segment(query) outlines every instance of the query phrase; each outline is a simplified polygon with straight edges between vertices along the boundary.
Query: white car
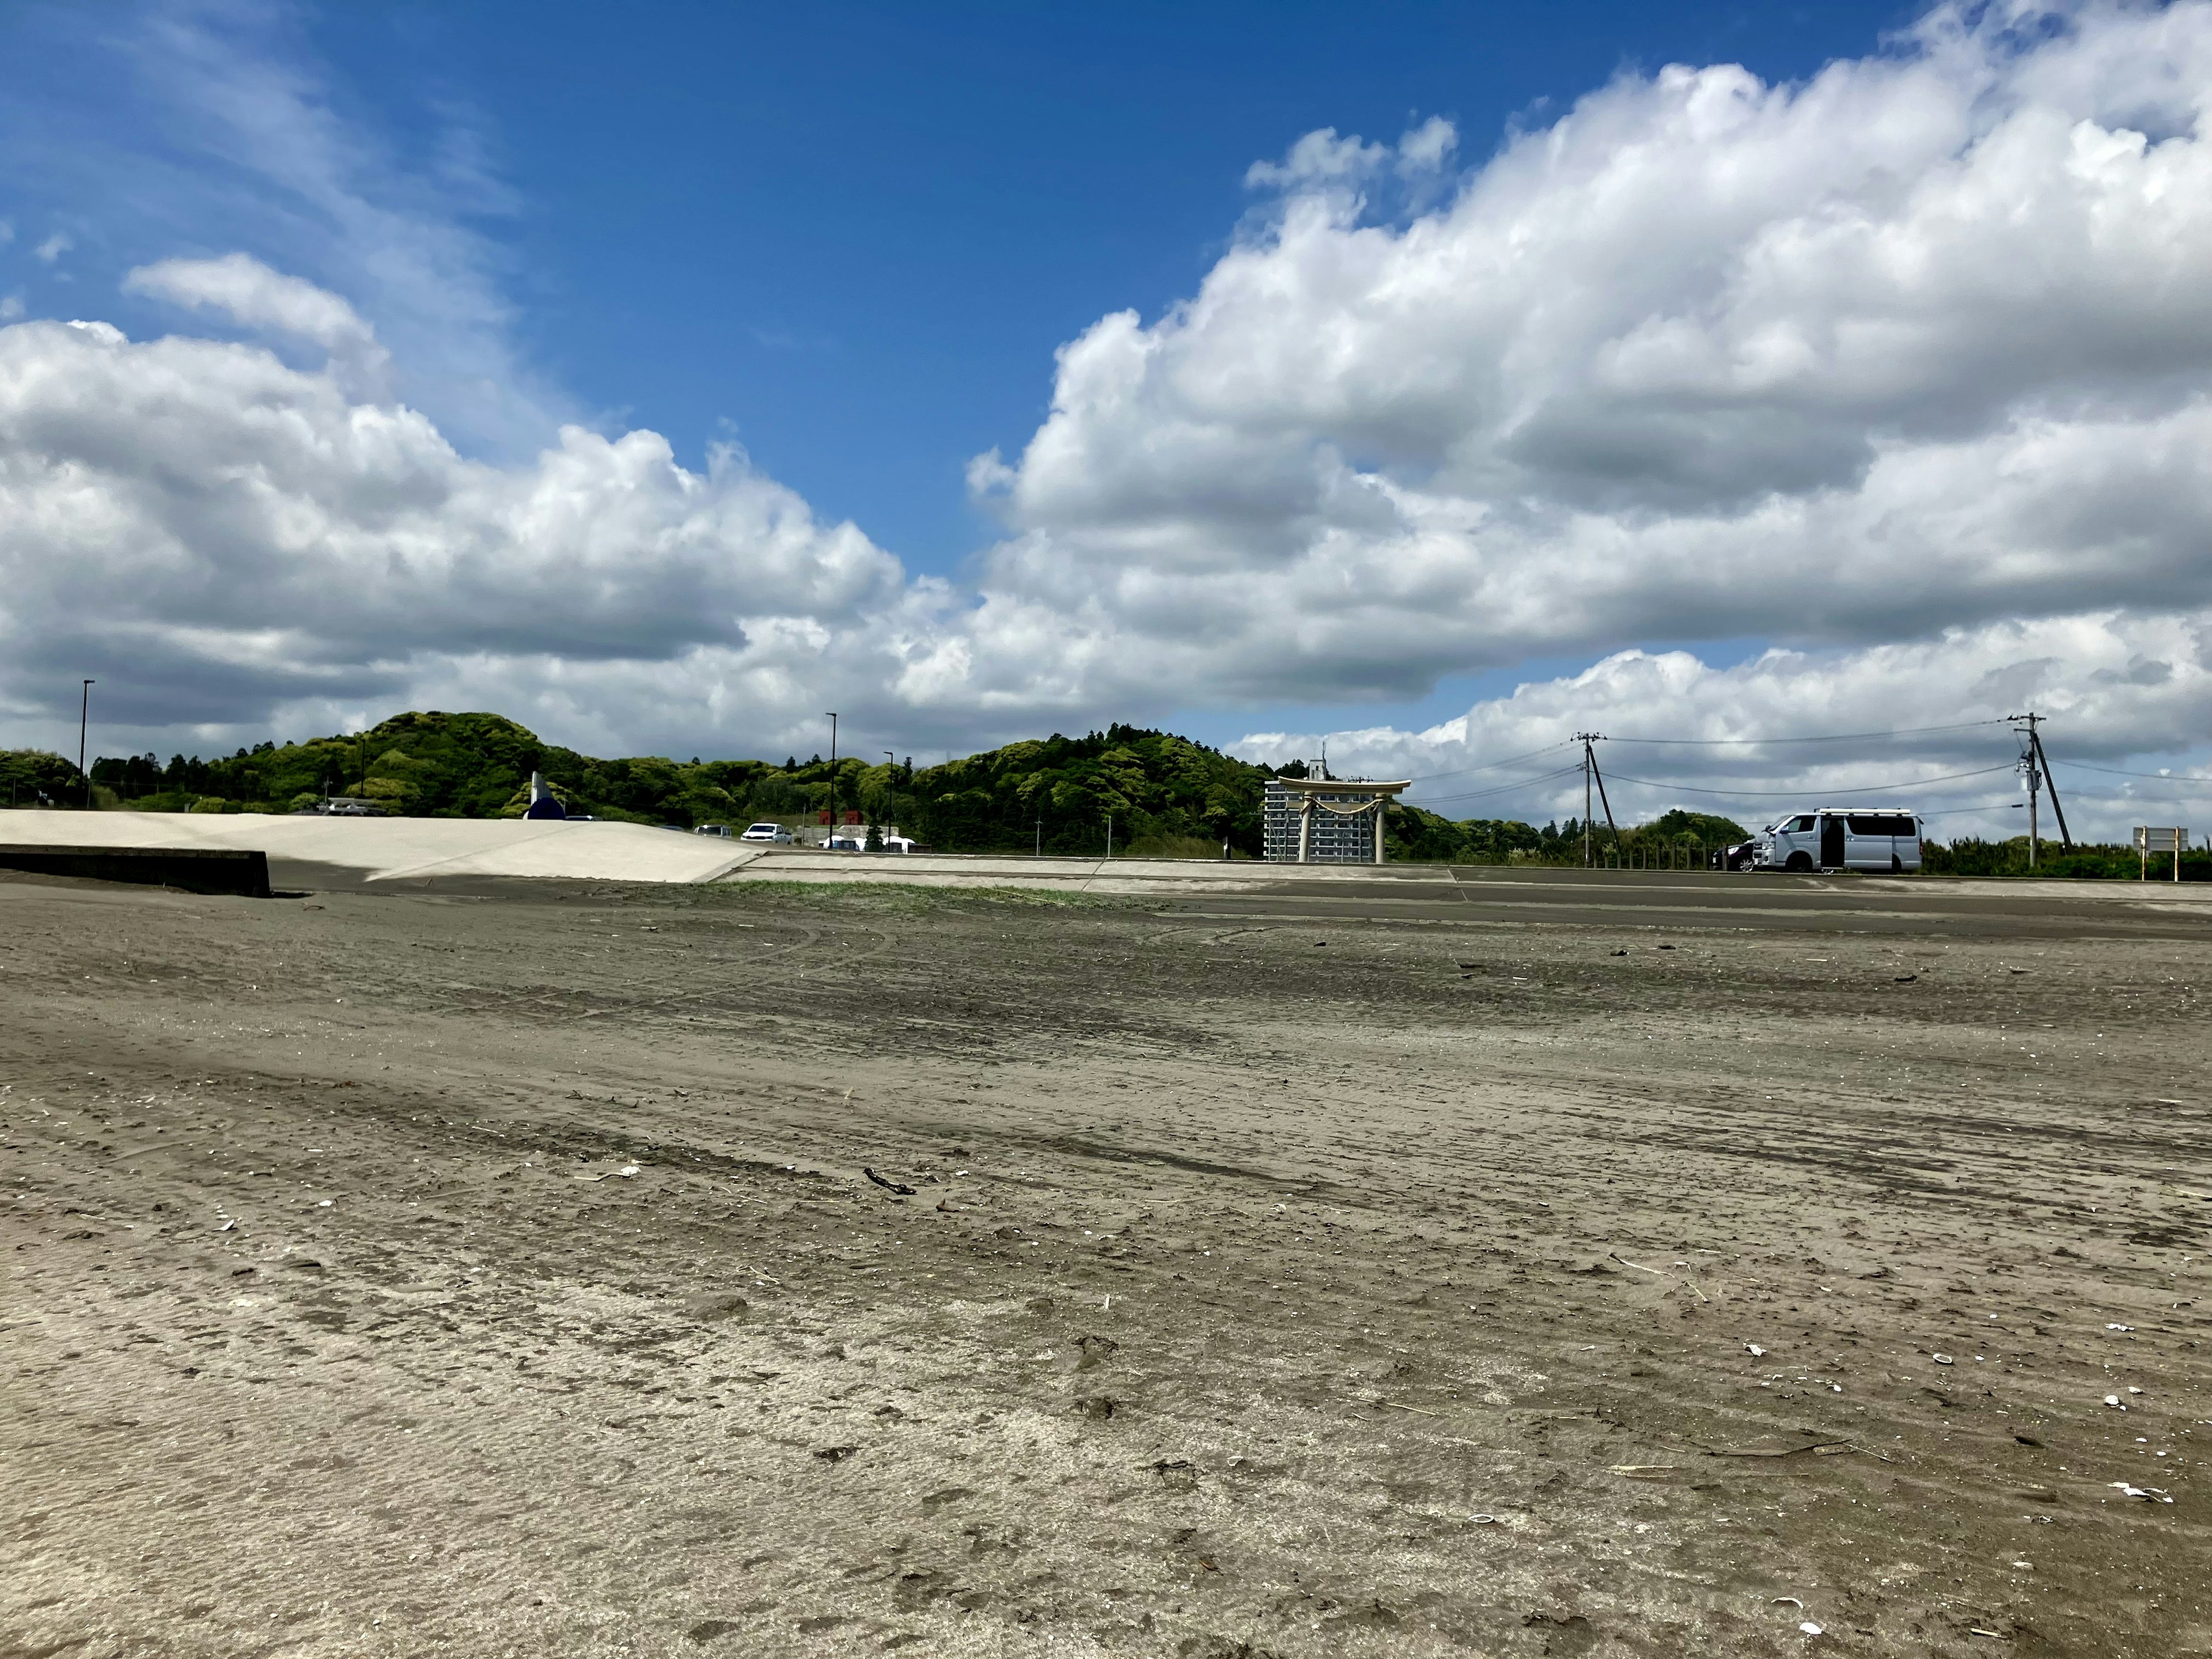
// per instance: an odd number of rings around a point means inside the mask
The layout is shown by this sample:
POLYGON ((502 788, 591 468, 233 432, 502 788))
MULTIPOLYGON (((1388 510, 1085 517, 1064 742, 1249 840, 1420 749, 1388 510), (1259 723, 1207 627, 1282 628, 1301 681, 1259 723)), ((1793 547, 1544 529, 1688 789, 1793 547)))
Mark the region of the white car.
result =
POLYGON ((1898 873, 1917 872, 1922 868, 1922 824, 1916 816, 1900 808, 1827 808, 1794 814, 1770 825, 1754 855, 1759 868, 1786 871, 1849 870, 1898 873))
POLYGON ((790 830, 781 823, 765 822, 750 824, 738 838, 744 842, 777 844, 793 844, 794 838, 790 830))

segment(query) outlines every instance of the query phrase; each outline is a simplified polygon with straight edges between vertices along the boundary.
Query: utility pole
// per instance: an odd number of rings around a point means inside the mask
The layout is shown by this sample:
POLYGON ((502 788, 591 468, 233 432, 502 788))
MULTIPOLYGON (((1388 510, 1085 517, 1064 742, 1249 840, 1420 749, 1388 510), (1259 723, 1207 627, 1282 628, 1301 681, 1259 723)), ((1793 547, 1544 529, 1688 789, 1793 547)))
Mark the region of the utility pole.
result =
POLYGON ((89 811, 93 804, 92 784, 86 766, 86 737, 88 723, 88 694, 90 685, 97 682, 91 678, 84 678, 82 683, 80 746, 80 771, 84 779, 85 792, 84 806, 89 811))
POLYGON ((827 711, 832 724, 832 738, 829 785, 830 836, 825 839, 834 843, 837 829, 836 807, 836 759, 838 714, 834 711, 827 711))
POLYGON ((1113 816, 1109 811, 1106 819, 1106 857, 1109 861, 1111 857, 1113 816))
POLYGON ((1575 738, 1583 744, 1584 751, 1585 809, 1583 817, 1583 867, 1587 869, 1592 866, 1591 823, 1593 754, 1590 746, 1591 739, 1595 734, 1577 732, 1575 738))
POLYGON ((2041 788, 2048 787, 2052 796, 2054 811, 2060 829, 2063 846, 2071 851, 2070 834, 2064 820, 2063 807, 2039 735, 2040 714, 2033 711, 2007 717, 2011 723, 2026 727, 2027 748, 2019 767, 2027 779, 2029 793, 2029 865, 2032 870, 2039 863, 2039 825, 2038 797, 2041 788))
POLYGON ((897 765, 896 751, 883 751, 886 754, 887 764, 887 792, 890 804, 891 816, 896 817, 896 791, 897 781, 897 765))
POLYGON ((1595 759, 1594 742, 1606 740, 1603 733, 1577 732, 1575 739, 1582 744, 1584 750, 1585 793, 1585 811, 1583 817, 1584 867, 1591 867, 1592 862, 1591 788, 1595 781, 1598 801, 1603 805, 1607 818, 1608 827, 1618 851, 1620 845, 1620 837, 1613 817, 1600 769, 1595 759))
MULTIPOLYGON (((2039 732, 2039 714, 2031 712, 2026 714, 2009 718, 2027 723, 2033 770, 2042 787, 2051 793, 2054 812, 2061 834, 2063 847, 2069 851, 2072 850, 2069 831, 2063 815, 2063 805, 2039 732)), ((2034 815, 2031 804, 2031 839, 2033 847, 2034 815)))

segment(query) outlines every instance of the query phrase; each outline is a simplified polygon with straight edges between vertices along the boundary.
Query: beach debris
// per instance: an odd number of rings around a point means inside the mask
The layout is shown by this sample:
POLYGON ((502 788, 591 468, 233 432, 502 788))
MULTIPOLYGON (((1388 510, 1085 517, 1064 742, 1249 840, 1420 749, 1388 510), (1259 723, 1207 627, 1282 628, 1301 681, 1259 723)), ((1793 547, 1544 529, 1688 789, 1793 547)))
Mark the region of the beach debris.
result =
POLYGON ((1939 1352, 1930 1354, 1934 1364, 1948 1366, 1955 1364, 1954 1357, 1939 1352))
POLYGON ((1630 953, 1625 949, 1619 949, 1610 953, 1613 957, 1625 957, 1630 953))
POLYGON ((2126 1333, 2134 1331, 2135 1328, 2126 1324, 2115 1322, 2107 1324, 2106 1329, 2112 1331, 2126 1333))
POLYGON ((1761 1346, 1747 1342, 1745 1346, 1746 1352, 1753 1357, 1764 1357, 1767 1351, 1761 1346))
POLYGON ((2136 1487, 2124 1481, 2108 1483, 2113 1489, 2120 1491, 2124 1496, 2148 1502, 2157 1502, 2171 1504, 2174 1499, 2162 1489, 2136 1487))
POLYGON ((950 1213, 960 1212, 951 1205, 948 1198, 941 1200, 935 1207, 938 1212, 950 1213))
POLYGON ((817 1449, 812 1454, 816 1458, 834 1464, 856 1455, 860 1449, 856 1445, 842 1445, 817 1449))
POLYGON ((597 1175, 574 1176, 576 1180, 586 1182, 598 1182, 617 1176, 625 1178, 633 1177, 641 1173, 641 1166, 633 1164, 623 1165, 616 1170, 603 1171, 597 1175))
POLYGON ((879 1175, 872 1169, 864 1166, 863 1174, 872 1183, 897 1195, 903 1196, 915 1195, 917 1189, 911 1186, 888 1179, 879 1175))
POLYGON ((1823 1627, 1816 1622, 1808 1620, 1801 1622, 1799 1628, 1802 1633, 1810 1636, 1818 1636, 1823 1634, 1823 1627))
POLYGON ((1476 1513, 1468 1517, 1470 1523, 1477 1525, 1492 1525, 1498 1524, 1498 1516, 1486 1513, 1476 1513))
POLYGON ((237 1224, 235 1218, 227 1218, 221 1222, 217 1231, 227 1231, 234 1229, 237 1224))
POLYGON ((1110 1355, 1118 1351, 1120 1345, 1112 1340, 1086 1334, 1075 1339, 1072 1345, 1078 1352, 1077 1370, 1088 1370, 1104 1363, 1110 1355))
POLYGON ((2107 1395, 2104 1399, 2104 1402, 2107 1407, 2124 1410, 2127 1408, 2117 1395, 2107 1395))
POLYGON ((1753 1446, 1724 1449, 1708 1449, 1707 1455, 1732 1457, 1781 1458, 1808 1452, 1820 1452, 1830 1448, 1847 1447, 1850 1443, 1849 1437, 1844 1437, 1784 1447, 1753 1446))
POLYGON ((1902 975, 1893 976, 1893 982, 1899 983, 1911 983, 1917 981, 1917 974, 1910 974, 1902 975))

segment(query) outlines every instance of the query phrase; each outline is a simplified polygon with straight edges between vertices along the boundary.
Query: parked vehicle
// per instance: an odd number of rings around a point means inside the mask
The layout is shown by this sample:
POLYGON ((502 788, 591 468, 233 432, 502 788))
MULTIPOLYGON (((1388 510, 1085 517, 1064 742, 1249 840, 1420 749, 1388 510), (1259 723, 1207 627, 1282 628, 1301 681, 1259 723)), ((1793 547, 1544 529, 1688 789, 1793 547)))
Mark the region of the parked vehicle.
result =
POLYGON ((1757 848, 1756 868, 1783 871, 1852 870, 1865 872, 1911 872, 1922 868, 1922 824, 1916 816, 1900 808, 1828 808, 1794 814, 1768 827, 1757 848))
POLYGON ((1753 867, 1756 861, 1760 843, 1756 838, 1719 848, 1711 857, 1710 866, 1717 870, 1741 871, 1753 867))
POLYGON ((718 823, 695 826, 694 834, 725 839, 734 839, 734 833, 728 825, 718 823))
MULTIPOLYGON (((868 851, 865 831, 848 828, 834 831, 823 844, 827 850, 856 852, 868 851)), ((895 835, 881 836, 878 851, 884 854, 908 854, 926 850, 910 838, 895 835)))
POLYGON ((792 844, 794 839, 792 831, 783 824, 769 822, 752 823, 737 838, 744 842, 779 844, 792 844))

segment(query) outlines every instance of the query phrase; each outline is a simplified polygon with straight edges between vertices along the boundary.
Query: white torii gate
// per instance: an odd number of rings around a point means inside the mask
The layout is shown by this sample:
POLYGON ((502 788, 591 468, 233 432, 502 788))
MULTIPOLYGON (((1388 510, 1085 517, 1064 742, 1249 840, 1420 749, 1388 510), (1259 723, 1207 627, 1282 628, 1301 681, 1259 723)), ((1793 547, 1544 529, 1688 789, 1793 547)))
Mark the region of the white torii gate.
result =
POLYGON ((1395 795, 1410 786, 1410 781, 1381 781, 1279 777, 1272 781, 1279 787, 1301 797, 1298 805, 1297 863, 1310 863, 1311 831, 1315 813, 1322 811, 1342 817, 1372 816, 1374 864, 1385 862, 1384 817, 1395 795), (1324 799, 1324 796, 1358 797, 1357 801, 1324 799))

